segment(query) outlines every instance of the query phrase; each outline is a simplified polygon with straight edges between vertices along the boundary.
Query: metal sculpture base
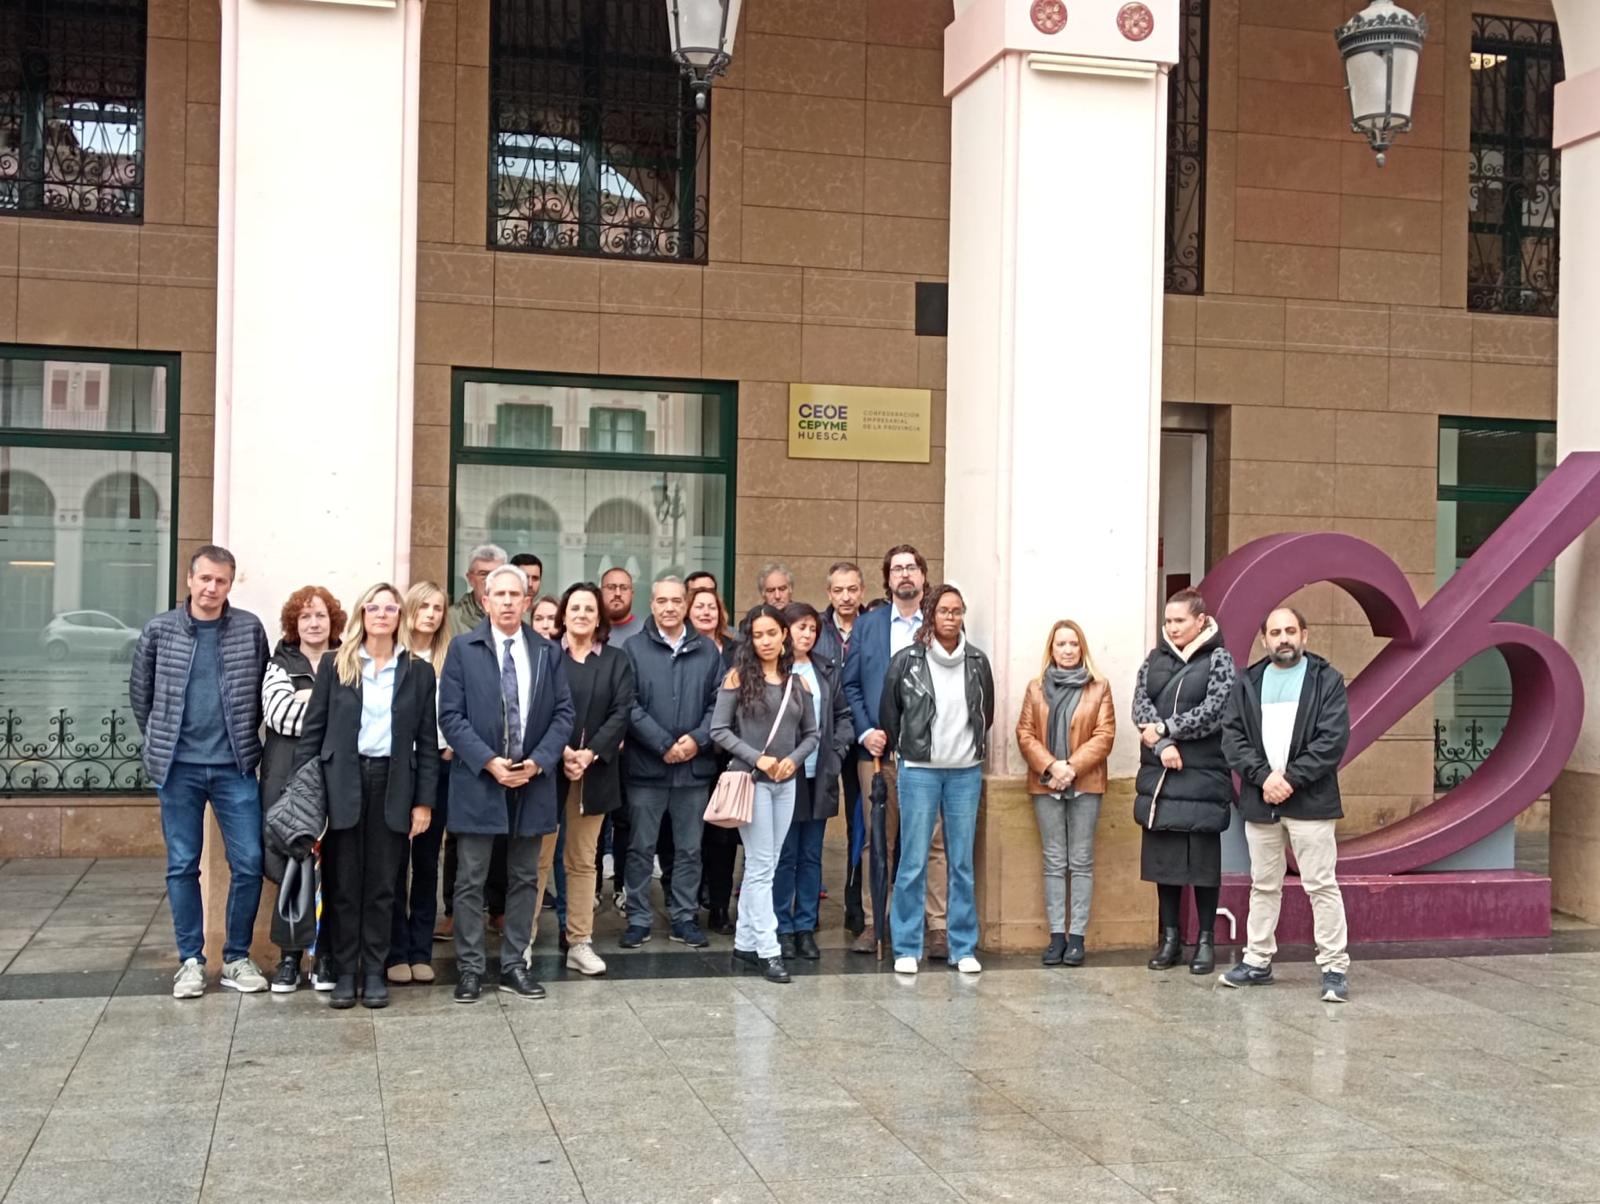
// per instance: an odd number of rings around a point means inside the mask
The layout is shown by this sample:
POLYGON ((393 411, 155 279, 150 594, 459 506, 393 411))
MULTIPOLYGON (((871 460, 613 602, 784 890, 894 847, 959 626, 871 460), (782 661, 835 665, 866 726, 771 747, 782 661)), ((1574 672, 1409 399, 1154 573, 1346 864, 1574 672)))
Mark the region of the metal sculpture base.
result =
MULTIPOLYGON (((1517 870, 1484 870, 1339 877, 1352 945, 1381 942, 1420 942, 1540 938, 1551 935, 1551 885, 1549 877, 1517 870)), ((1219 944, 1244 945, 1251 883, 1247 874, 1224 874, 1215 936, 1219 944)), ((1298 876, 1285 879, 1277 938, 1279 945, 1314 945, 1311 908, 1298 876)), ((1189 895, 1185 891, 1183 923, 1186 941, 1193 943, 1197 926, 1189 895)))

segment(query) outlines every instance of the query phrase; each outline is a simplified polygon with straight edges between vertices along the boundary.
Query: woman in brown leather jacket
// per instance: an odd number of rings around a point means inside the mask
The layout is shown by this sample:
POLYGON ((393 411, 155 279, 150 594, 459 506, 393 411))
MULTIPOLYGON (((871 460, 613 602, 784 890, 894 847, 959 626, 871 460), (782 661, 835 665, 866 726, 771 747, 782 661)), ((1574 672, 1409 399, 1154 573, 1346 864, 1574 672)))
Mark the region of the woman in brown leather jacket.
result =
POLYGON ((1047 917, 1051 926, 1051 942, 1042 959, 1045 965, 1080 966, 1085 960, 1084 940, 1092 889, 1094 832, 1107 779, 1106 763, 1114 741, 1116 725, 1110 686, 1094 666, 1082 628, 1073 620, 1057 620, 1047 638, 1041 676, 1028 684, 1016 731, 1018 744, 1029 768, 1028 781, 1043 842, 1043 872, 1047 917), (1071 876, 1071 924, 1067 924, 1068 872, 1071 876))

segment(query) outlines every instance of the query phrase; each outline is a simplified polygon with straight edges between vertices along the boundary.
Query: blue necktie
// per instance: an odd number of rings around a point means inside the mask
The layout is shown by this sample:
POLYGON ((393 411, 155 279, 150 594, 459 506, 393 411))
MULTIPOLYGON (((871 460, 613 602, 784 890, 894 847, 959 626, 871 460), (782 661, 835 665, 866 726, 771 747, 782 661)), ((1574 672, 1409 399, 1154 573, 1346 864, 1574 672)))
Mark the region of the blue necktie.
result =
POLYGON ((523 734, 519 703, 519 695, 516 669, 512 653, 513 639, 508 637, 504 642, 505 648, 500 677, 506 717, 506 757, 513 762, 521 761, 523 734))

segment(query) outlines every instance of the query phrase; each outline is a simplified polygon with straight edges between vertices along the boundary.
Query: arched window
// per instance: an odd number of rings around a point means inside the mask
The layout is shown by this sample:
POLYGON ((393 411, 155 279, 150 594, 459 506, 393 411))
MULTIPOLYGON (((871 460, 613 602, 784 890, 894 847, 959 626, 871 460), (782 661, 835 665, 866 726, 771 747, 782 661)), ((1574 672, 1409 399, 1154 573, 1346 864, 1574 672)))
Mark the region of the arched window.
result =
POLYGON ((627 498, 611 498, 597 505, 586 521, 585 571, 588 580, 597 581, 606 570, 615 567, 626 568, 636 581, 649 581, 653 572, 651 551, 655 529, 652 518, 640 505, 627 498))
POLYGON ((531 551, 545 561, 552 557, 558 545, 561 526, 559 516, 553 507, 543 499, 526 493, 518 493, 501 497, 490 508, 488 518, 488 542, 499 545, 512 555, 531 551))
POLYGON ((90 488, 83 507, 83 604, 109 613, 132 625, 141 624, 158 605, 167 552, 157 490, 137 473, 119 472, 103 477, 90 488))
POLYGON ((8 637, 31 638, 43 628, 53 614, 56 567, 56 503, 53 493, 41 478, 26 471, 0 470, 0 631, 8 637))

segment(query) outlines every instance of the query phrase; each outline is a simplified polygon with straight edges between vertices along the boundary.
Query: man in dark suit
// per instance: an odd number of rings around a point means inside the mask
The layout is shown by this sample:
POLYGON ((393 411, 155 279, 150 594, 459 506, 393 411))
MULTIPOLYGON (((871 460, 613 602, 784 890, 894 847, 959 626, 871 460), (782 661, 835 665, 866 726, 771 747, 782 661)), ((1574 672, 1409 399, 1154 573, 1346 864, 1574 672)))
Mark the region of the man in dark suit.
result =
POLYGON ((500 959, 499 989, 527 999, 543 998, 545 991, 533 978, 525 957, 531 941, 541 838, 557 831, 556 775, 573 728, 574 710, 559 647, 521 622, 531 603, 528 580, 521 568, 507 564, 492 570, 487 581, 487 618, 475 629, 454 639, 441 674, 439 728, 452 750, 448 828, 457 840, 458 860, 454 914, 459 977, 455 1001, 468 1004, 479 999, 485 967, 484 891, 496 835, 506 835, 508 890, 500 959))
MULTIPOLYGON (((881 763, 888 791, 887 834, 890 844, 897 842, 899 812, 896 773, 892 757, 886 757, 887 737, 879 724, 879 705, 889 664, 895 654, 910 646, 923 621, 921 607, 927 584, 927 562, 915 547, 904 543, 891 548, 883 558, 884 589, 891 603, 862 615, 856 620, 843 670, 842 688, 849 705, 860 751, 859 770, 861 796, 869 799, 874 757, 884 758, 881 763)), ((925 950, 930 958, 947 956, 947 868, 942 827, 936 823, 928 864, 925 912, 927 931, 925 950)), ((856 953, 874 953, 873 902, 866 891, 863 903, 865 928, 851 948, 856 953)), ((862 862, 870 865, 871 838, 869 822, 862 862)))

